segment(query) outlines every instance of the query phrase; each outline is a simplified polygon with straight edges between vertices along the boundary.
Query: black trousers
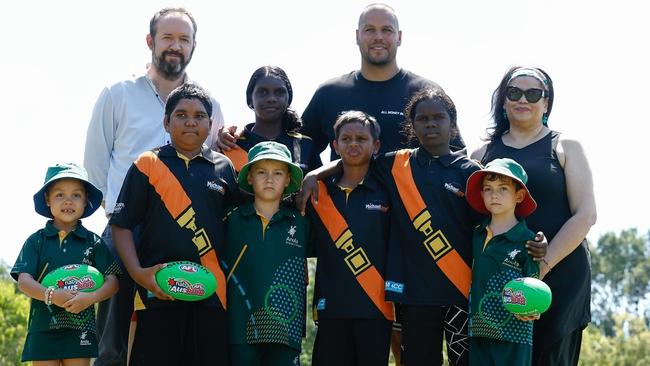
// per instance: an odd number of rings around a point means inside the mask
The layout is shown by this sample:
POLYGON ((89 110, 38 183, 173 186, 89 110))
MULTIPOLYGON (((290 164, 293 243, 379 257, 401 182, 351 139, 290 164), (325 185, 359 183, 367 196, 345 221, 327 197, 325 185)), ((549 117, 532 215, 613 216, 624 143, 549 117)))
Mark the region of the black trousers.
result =
POLYGON ((130 361, 130 366, 146 366, 150 365, 161 366, 227 366, 229 360, 226 311, 219 306, 207 306, 197 303, 177 301, 172 306, 163 308, 155 308, 137 311, 137 326, 130 361))
POLYGON ((466 308, 455 306, 412 305, 402 304, 402 341, 404 348, 403 363, 408 366, 423 366, 442 365, 443 360, 442 352, 443 336, 446 340, 447 346, 447 353, 450 365, 468 365, 468 357, 467 320, 468 316, 466 308))
POLYGON ((312 357, 312 366, 365 366, 388 365, 390 342, 392 327, 392 322, 385 319, 319 319, 317 332, 312 357))

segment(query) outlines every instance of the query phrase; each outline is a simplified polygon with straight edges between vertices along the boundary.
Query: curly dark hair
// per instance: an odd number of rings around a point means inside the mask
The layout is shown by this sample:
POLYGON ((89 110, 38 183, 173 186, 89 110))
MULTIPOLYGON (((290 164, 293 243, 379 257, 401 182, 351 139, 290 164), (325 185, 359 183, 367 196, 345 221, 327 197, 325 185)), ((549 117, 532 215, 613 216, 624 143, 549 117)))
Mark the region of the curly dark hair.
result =
POLYGON ((408 138, 409 142, 418 142, 418 141, 413 128, 413 123, 415 116, 417 105, 426 100, 432 100, 441 102, 445 106, 446 110, 450 117, 451 139, 458 135, 457 117, 457 113, 455 105, 450 97, 440 88, 435 88, 427 87, 416 92, 411 98, 405 108, 404 114, 406 120, 402 123, 401 132, 404 136, 408 138))
MULTIPOLYGON (((492 124, 486 129, 487 135, 486 141, 493 141, 503 135, 510 127, 509 121, 505 115, 505 111, 503 107, 506 99, 506 90, 513 74, 524 67, 521 66, 513 66, 508 69, 498 86, 493 93, 492 97, 491 108, 492 124)), ((543 86, 547 89, 548 95, 548 105, 546 113, 543 114, 547 118, 549 117, 552 109, 554 97, 554 91, 552 79, 550 77, 543 69, 535 67, 525 67, 527 69, 535 70, 542 74, 547 79, 543 86)))
MULTIPOLYGON (((284 84, 287 90, 288 96, 288 106, 290 106, 293 98, 293 92, 291 84, 286 73, 282 68, 275 66, 263 66, 254 71, 250 79, 246 89, 246 101, 249 108, 254 110, 252 96, 254 90, 258 80, 264 77, 273 77, 281 80, 284 84)), ((302 126, 302 122, 300 117, 295 110, 290 107, 288 107, 283 117, 282 124, 282 129, 288 132, 298 132, 302 126)))

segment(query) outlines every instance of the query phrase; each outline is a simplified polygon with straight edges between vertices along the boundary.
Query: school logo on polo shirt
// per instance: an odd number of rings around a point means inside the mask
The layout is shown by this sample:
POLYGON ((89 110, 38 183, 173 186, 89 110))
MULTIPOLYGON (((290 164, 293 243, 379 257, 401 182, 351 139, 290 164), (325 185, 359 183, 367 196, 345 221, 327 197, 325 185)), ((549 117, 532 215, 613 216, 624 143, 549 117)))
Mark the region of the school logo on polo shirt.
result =
POLYGON ((82 261, 83 265, 84 264, 92 265, 92 261, 88 258, 91 257, 92 253, 92 247, 87 247, 83 252, 84 257, 82 261))
POLYGON ((507 266, 516 269, 520 270, 521 268, 520 264, 516 261, 516 256, 522 251, 518 249, 515 249, 513 250, 507 254, 507 256, 502 263, 507 266))
POLYGON ((297 226, 292 224, 287 232, 289 236, 287 236, 285 243, 292 246, 301 248, 302 246, 298 239, 294 237, 297 232, 297 226))

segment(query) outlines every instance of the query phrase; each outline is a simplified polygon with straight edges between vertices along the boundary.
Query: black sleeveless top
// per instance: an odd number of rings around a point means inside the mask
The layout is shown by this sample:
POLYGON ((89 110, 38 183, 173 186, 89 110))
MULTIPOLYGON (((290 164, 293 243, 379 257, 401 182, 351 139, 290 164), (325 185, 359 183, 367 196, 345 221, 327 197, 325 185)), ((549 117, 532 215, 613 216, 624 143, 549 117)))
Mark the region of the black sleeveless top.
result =
MULTIPOLYGON (((497 158, 511 158, 523 166, 528 176, 527 188, 539 206, 526 220, 528 226, 533 232, 542 231, 550 243, 565 222, 572 217, 567 196, 565 175, 557 156, 555 149, 560 133, 552 130, 543 138, 523 148, 519 149, 504 145, 501 138, 497 138, 487 145, 485 154, 481 162, 485 164, 497 158)), ((590 320, 590 302, 591 280, 588 246, 584 240, 582 244, 555 266, 543 280, 551 287, 553 298, 551 306, 535 323, 533 347, 542 350, 575 330, 584 328, 590 320)))

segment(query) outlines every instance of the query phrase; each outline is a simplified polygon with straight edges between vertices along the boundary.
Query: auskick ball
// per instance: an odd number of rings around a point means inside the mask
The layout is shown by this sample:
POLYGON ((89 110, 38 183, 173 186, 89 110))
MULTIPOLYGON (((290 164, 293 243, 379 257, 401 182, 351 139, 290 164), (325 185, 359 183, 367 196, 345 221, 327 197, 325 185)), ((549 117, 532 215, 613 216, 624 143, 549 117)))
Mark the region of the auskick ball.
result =
POLYGON ((60 267, 48 273, 41 282, 43 286, 48 287, 53 286, 57 289, 64 289, 88 292, 94 291, 102 286, 104 282, 104 277, 95 267, 85 264, 68 264, 60 267))
POLYGON ((509 311, 514 314, 525 316, 540 314, 546 311, 550 306, 552 299, 552 294, 548 285, 542 281, 538 279, 530 277, 524 277, 509 281, 504 287, 502 293, 502 299, 504 307, 509 311))
POLYGON ((167 262, 166 266, 158 271, 155 276, 157 283, 163 292, 178 300, 189 301, 196 301, 205 299, 214 294, 217 287, 217 282, 214 276, 208 269, 201 265, 190 261, 167 262))

